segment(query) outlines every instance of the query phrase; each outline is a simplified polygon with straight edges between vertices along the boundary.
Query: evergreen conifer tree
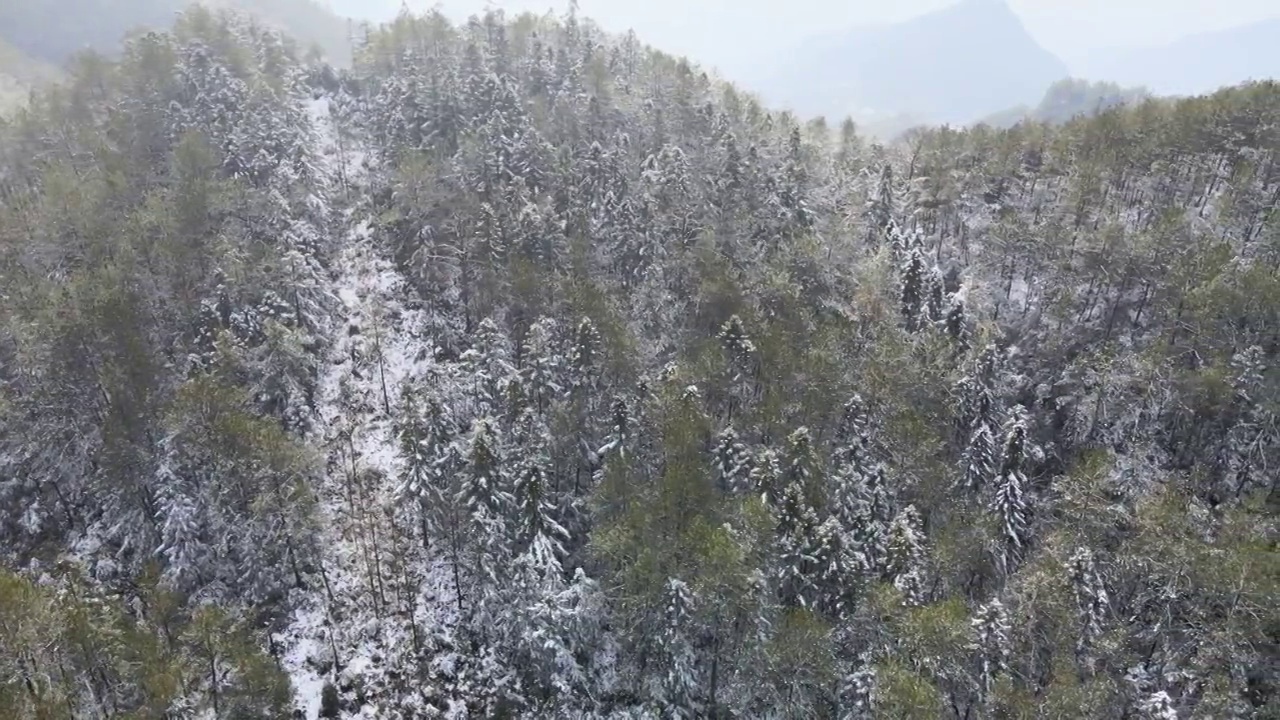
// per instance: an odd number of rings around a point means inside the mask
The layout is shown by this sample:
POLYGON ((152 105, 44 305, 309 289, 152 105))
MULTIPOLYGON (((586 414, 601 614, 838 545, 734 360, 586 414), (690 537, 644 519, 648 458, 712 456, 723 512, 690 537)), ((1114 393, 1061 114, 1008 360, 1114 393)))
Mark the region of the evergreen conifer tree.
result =
POLYGON ((890 242, 889 238, 896 213, 894 189, 894 179, 892 166, 886 162, 881 167, 879 176, 874 192, 868 205, 869 239, 872 244, 878 245, 890 242))
POLYGON ((995 677, 1007 668, 1011 648, 1009 619, 1004 605, 996 598, 980 606, 971 622, 974 635, 974 648, 978 655, 981 692, 984 702, 991 698, 995 677))
POLYGON ((1000 522, 1002 543, 1001 564, 1006 573, 1012 572, 1017 562, 1022 558, 1030 534, 1030 510, 1026 497, 1027 479, 1023 470, 1025 460, 1027 435, 1024 413, 1021 408, 1017 408, 1006 425, 1004 446, 999 472, 993 483, 994 497, 990 508, 1000 522))
POLYGON ((906 329, 910 332, 916 332, 923 327, 928 317, 929 281, 931 277, 924 259, 922 250, 917 246, 913 246, 908 249, 900 271, 901 299, 901 311, 906 329))
POLYGON ((713 461, 718 486, 724 491, 735 494, 742 494, 750 490, 752 466, 750 453, 733 428, 729 426, 715 438, 713 449, 713 461))
POLYGON ((887 546, 887 574, 895 586, 902 594, 905 603, 909 605, 920 605, 926 601, 925 569, 925 548, 920 516, 914 505, 909 505, 897 514, 889 528, 887 546))
POLYGON ((954 344, 955 348, 953 356, 957 358, 962 357, 969 352, 971 338, 971 331, 969 325, 968 309, 963 295, 958 292, 950 296, 943 321, 943 328, 954 344))
POLYGON ((1104 616, 1110 606, 1110 600, 1101 576, 1097 569, 1093 552, 1088 547, 1080 547, 1070 558, 1070 580, 1075 600, 1079 625, 1076 648, 1076 658, 1082 672, 1090 674, 1094 671, 1095 658, 1093 652, 1095 643, 1102 633, 1104 616))
POLYGON ((662 623, 658 638, 660 660, 659 681, 659 697, 664 716, 679 720, 698 717, 701 707, 698 691, 701 685, 697 671, 697 660, 693 644, 695 596, 691 588, 679 579, 672 578, 666 583, 662 616, 662 623))

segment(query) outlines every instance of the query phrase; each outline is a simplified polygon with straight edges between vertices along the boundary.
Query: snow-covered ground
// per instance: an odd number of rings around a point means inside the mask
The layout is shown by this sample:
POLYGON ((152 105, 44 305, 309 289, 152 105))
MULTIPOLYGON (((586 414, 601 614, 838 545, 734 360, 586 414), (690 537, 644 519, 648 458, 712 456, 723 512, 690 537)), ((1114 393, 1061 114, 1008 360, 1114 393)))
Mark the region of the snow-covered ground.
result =
MULTIPOLYGON (((317 417, 311 443, 329 453, 328 468, 316 495, 324 585, 301 592, 291 625, 278 638, 286 649, 283 663, 294 684, 297 706, 308 720, 319 717, 323 685, 332 679, 339 688, 374 669, 398 646, 408 642, 406 624, 388 621, 389 605, 377 603, 369 586, 372 545, 387 542, 387 511, 403 501, 397 495, 400 462, 393 417, 401 386, 408 380, 421 378, 430 357, 414 329, 422 327, 420 312, 404 308, 405 281, 389 258, 382 255, 370 236, 369 227, 352 207, 344 209, 333 230, 343 236, 334 266, 336 278, 330 291, 338 302, 331 329, 333 339, 320 381, 317 417), (342 675, 335 678, 335 653, 342 675)), ((358 193, 362 152, 338 153, 327 99, 308 104, 320 146, 317 153, 330 177, 337 176, 340 162, 345 164, 347 180, 358 193)), ((429 623, 433 605, 447 613, 448 602, 430 600, 446 596, 444 579, 439 583, 427 582, 413 592, 413 623, 429 623)), ((373 703, 364 706, 356 717, 388 717, 373 703)))

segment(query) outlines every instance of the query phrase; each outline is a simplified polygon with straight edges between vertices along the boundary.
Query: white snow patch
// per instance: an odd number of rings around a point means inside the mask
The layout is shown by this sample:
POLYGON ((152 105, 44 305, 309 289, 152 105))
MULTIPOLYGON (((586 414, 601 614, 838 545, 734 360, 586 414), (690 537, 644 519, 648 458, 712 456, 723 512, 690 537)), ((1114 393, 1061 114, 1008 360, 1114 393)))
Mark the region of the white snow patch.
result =
MULTIPOLYGON (((418 627, 420 639, 457 624, 456 608, 447 564, 427 557, 408 613, 395 613, 393 600, 378 607, 369 583, 370 527, 384 543, 391 533, 385 510, 402 504, 397 492, 401 463, 393 419, 403 383, 427 377, 431 359, 416 331, 426 325, 422 311, 404 307, 405 279, 373 241, 368 221, 359 220, 349 208, 341 224, 345 237, 334 263, 339 275, 327 291, 341 301, 331 327, 333 342, 319 382, 318 417, 311 442, 330 453, 329 469, 316 491, 321 560, 329 587, 311 588, 300 599, 290 626, 278 636, 285 649, 283 664, 293 683, 297 707, 308 720, 318 719, 323 686, 331 678, 338 687, 359 678, 367 689, 388 678, 389 673, 409 670, 393 666, 414 657, 412 626, 418 627), (374 484, 352 494, 352 476, 374 484), (336 650, 337 662, 326 674, 322 670, 336 650), (330 611, 342 621, 329 622, 330 611)), ((331 152, 316 152, 330 174, 352 159, 338 152, 327 98, 307 104, 321 148, 331 152)), ((383 718, 388 710, 379 706, 376 695, 356 714, 356 718, 383 718)), ((359 194, 358 177, 351 190, 359 194)))

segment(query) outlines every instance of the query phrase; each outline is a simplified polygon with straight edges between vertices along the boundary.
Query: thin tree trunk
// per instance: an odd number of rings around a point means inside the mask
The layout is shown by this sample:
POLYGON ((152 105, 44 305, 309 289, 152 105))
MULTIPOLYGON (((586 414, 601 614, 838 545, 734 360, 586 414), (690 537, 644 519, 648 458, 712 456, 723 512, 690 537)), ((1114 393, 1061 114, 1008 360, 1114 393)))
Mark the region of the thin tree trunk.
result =
POLYGON ((464 601, 460 573, 460 553, 456 519, 456 515, 451 519, 450 527, 451 561, 457 606, 460 614, 464 612, 464 601))
POLYGON ((381 324, 379 314, 375 312, 373 319, 374 331, 375 350, 377 353, 381 390, 384 403, 384 412, 389 418, 391 414, 385 368, 385 363, 382 344, 382 337, 381 324))
POLYGON ((220 701, 218 687, 217 657, 215 651, 211 646, 207 645, 209 652, 209 666, 211 685, 211 696, 215 718, 220 715, 220 701))
POLYGON ((710 672, 709 693, 709 706, 712 718, 718 717, 717 698, 721 642, 720 631, 721 620, 718 614, 713 632, 713 636, 712 663, 710 672))

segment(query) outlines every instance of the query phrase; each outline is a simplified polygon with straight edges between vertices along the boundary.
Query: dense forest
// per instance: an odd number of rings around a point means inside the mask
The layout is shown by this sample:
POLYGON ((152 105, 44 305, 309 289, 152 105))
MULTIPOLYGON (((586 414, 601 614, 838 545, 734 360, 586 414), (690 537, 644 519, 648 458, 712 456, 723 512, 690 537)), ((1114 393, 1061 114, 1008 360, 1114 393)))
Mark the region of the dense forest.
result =
POLYGON ((1280 584, 1276 467, 1280 460, 1280 84, 1257 83, 1175 102, 1147 99, 1056 125, 1026 120, 1008 129, 917 129, 892 146, 867 142, 856 127, 776 113, 686 61, 604 32, 582 17, 484 15, 457 27, 438 14, 406 15, 360 39, 352 68, 334 69, 277 33, 230 15, 192 9, 168 32, 135 33, 116 56, 82 54, 0 132, 0 718, 1280 718, 1280 584))

